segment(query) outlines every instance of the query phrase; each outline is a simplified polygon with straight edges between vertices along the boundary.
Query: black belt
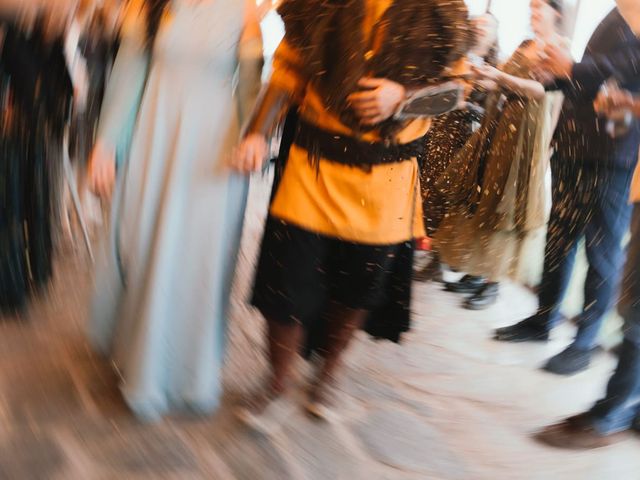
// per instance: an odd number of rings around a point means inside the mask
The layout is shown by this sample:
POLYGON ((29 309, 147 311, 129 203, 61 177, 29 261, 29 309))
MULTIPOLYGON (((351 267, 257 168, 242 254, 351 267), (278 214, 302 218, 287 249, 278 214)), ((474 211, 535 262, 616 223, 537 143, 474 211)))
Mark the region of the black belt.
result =
POLYGON ((347 165, 362 167, 403 162, 417 158, 424 154, 426 142, 424 137, 405 144, 388 144, 384 142, 366 142, 350 136, 327 131, 319 128, 302 119, 299 118, 295 137, 294 144, 308 151, 311 159, 317 162, 320 158, 347 165))

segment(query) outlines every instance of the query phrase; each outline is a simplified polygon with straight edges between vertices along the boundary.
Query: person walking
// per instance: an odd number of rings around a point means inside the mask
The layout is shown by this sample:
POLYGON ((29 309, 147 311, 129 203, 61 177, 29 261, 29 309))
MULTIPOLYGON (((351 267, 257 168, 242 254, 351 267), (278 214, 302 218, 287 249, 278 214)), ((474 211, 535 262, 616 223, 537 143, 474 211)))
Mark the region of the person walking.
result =
POLYGON ((121 375, 123 396, 134 413, 143 420, 155 420, 168 413, 209 413, 217 407, 221 393, 221 376, 231 284, 239 244, 248 187, 247 179, 229 171, 228 160, 240 136, 240 126, 259 90, 262 59, 261 39, 254 2, 231 0, 135 0, 130 3, 122 30, 122 42, 107 86, 96 145, 91 156, 89 171, 91 188, 104 198, 113 198, 111 229, 96 280, 89 335, 97 350, 110 357, 121 375), (238 66, 240 76, 237 90, 233 88, 238 66))

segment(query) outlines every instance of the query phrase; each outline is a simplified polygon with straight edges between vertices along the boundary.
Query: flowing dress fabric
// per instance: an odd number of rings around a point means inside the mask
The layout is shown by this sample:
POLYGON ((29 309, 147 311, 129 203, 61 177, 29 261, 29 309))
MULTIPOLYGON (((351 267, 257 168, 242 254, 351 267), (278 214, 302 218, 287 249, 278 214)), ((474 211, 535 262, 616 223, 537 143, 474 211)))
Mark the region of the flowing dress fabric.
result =
POLYGON ((472 136, 474 129, 474 123, 481 121, 484 114, 484 105, 487 96, 485 92, 476 90, 471 93, 470 102, 477 108, 458 110, 434 119, 432 126, 427 136, 426 145, 424 156, 420 159, 420 179, 423 207, 424 224, 428 236, 433 237, 447 212, 447 202, 434 185, 446 170, 451 162, 472 136))
MULTIPOLYGON (((458 153, 436 185, 447 202, 448 211, 435 236, 434 243, 444 263, 470 274, 487 277, 492 281, 498 281, 513 273, 522 250, 523 243, 529 234, 545 225, 546 217, 544 179, 549 160, 549 149, 552 132, 552 107, 558 100, 558 93, 547 93, 542 100, 531 100, 513 95, 504 96, 500 91, 488 97, 486 114, 481 126, 458 153)), ((508 73, 523 78, 530 78, 532 66, 530 58, 525 52, 532 45, 525 42, 502 68, 508 73)))
POLYGON ((174 1, 161 24, 149 63, 143 47, 144 21, 126 33, 107 91, 99 136, 119 150, 119 183, 113 205, 112 226, 97 279, 90 335, 96 347, 112 357, 122 377, 122 390, 127 403, 139 417, 153 419, 172 411, 210 412, 217 406, 221 391, 221 373, 229 296, 248 189, 247 179, 230 174, 225 162, 239 135, 239 110, 233 87, 238 64, 238 45, 243 23, 243 4, 234 0, 215 0, 197 4, 174 1), (126 131, 137 117, 132 138, 126 131))

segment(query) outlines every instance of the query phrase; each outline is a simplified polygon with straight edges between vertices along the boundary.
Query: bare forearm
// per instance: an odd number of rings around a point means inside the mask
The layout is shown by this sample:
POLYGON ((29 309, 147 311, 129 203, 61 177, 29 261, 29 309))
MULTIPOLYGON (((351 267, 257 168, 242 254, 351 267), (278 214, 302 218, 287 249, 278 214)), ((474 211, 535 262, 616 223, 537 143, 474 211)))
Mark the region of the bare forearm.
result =
POLYGON ((501 72, 496 82, 503 88, 513 93, 529 98, 538 100, 543 98, 545 94, 545 88, 541 83, 534 80, 526 79, 518 77, 501 72))
POLYGON ((245 128, 244 137, 253 134, 257 134, 267 138, 272 135, 276 128, 284 119, 286 113, 293 103, 292 93, 271 83, 266 86, 256 104, 245 128))

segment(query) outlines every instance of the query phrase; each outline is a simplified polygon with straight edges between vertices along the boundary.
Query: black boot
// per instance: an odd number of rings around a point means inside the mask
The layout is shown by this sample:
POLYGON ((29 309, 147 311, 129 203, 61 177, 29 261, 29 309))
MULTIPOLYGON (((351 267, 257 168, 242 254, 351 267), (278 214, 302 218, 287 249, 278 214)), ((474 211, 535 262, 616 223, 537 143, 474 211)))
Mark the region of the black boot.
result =
POLYGON ((445 290, 450 292, 464 294, 475 294, 479 292, 487 283, 484 277, 469 275, 465 275, 462 279, 457 282, 449 282, 445 283, 445 290))
POLYGON ((545 342, 549 340, 549 332, 543 327, 539 325, 536 316, 533 316, 511 326, 500 328, 495 331, 494 339, 498 341, 515 343, 532 341, 537 342, 545 342))
POLYGON ((472 296, 464 301, 464 308, 471 310, 482 310, 488 308, 496 302, 499 294, 499 284, 496 282, 488 282, 472 296))

